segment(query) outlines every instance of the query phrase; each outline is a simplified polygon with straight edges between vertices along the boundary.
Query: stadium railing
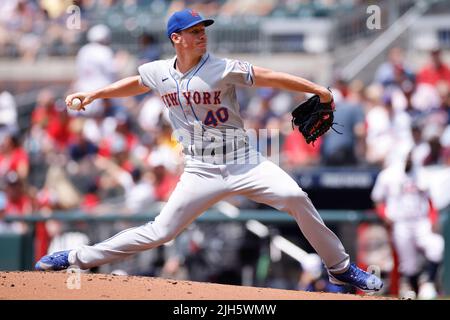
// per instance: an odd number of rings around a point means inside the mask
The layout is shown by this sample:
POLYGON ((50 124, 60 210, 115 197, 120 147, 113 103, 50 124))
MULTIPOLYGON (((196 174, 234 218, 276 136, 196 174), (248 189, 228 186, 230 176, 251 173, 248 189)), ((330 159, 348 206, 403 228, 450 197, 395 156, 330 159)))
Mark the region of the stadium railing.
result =
MULTIPOLYGON (((88 214, 82 211, 71 211, 69 212, 56 212, 50 216, 43 216, 40 214, 34 214, 23 217, 6 217, 5 222, 21 221, 27 223, 30 227, 30 231, 22 235, 8 233, 0 234, 0 269, 7 270, 31 270, 34 262, 34 232, 36 223, 51 220, 55 220, 70 223, 82 222, 93 223, 111 223, 120 221, 133 223, 150 221, 154 219, 158 213, 157 211, 145 212, 132 215, 114 214, 114 213, 97 216, 88 214)), ((295 224, 293 218, 287 214, 282 214, 275 210, 242 210, 238 216, 232 218, 223 214, 223 213, 216 209, 209 210, 199 217, 196 221, 200 222, 228 222, 235 221, 244 223, 250 220, 256 220, 262 223, 266 223, 278 225, 295 224)), ((327 224, 350 225, 356 226, 362 223, 381 223, 375 213, 369 211, 349 210, 319 210, 322 218, 327 224)), ((450 296, 450 246, 446 244, 444 256, 442 280, 444 293, 450 296)), ((450 243, 450 208, 443 209, 440 214, 443 235, 446 243, 450 243)))

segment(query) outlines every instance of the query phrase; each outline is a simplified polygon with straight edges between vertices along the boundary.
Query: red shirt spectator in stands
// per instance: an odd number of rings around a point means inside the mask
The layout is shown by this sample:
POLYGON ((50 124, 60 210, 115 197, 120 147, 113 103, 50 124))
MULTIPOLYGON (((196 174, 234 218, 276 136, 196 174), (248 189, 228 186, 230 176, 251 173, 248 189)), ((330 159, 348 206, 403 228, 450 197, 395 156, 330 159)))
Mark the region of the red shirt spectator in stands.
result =
POLYGON ((12 134, 5 136, 0 145, 0 176, 5 176, 6 173, 12 171, 18 174, 19 178, 24 179, 28 176, 29 170, 29 161, 28 156, 24 148, 20 145, 19 138, 17 134, 12 134))
POLYGON ((6 190, 7 201, 6 205, 5 210, 6 215, 22 216, 24 215, 31 214, 32 210, 32 203, 31 199, 27 194, 25 190, 23 183, 20 179, 16 172, 10 171, 5 175, 6 185, 6 190))
POLYGON ((83 197, 82 202, 80 206, 82 210, 87 212, 89 213, 93 211, 101 202, 101 200, 99 196, 99 191, 100 177, 95 177, 90 181, 86 192, 83 197))
POLYGON ((313 165, 318 163, 320 158, 320 146, 323 140, 320 138, 315 142, 314 146, 311 144, 307 144, 304 138, 298 130, 293 130, 286 138, 284 143, 282 147, 282 152, 285 156, 285 164, 287 168, 294 168, 298 166, 304 166, 313 165))
POLYGON ((179 180, 179 176, 170 172, 164 165, 158 165, 153 168, 153 172, 155 176, 155 199, 158 201, 167 201, 170 195, 175 188, 179 180))
POLYGON ((32 114, 32 125, 38 125, 43 129, 54 143, 57 148, 61 150, 65 149, 68 145, 70 137, 70 123, 71 119, 67 113, 64 104, 59 109, 56 103, 54 95, 50 90, 44 90, 39 93, 37 100, 37 105, 32 114))
POLYGON ((427 65, 421 69, 417 76, 417 83, 427 83, 433 85, 437 85, 438 82, 445 81, 450 87, 450 67, 443 62, 441 55, 441 49, 433 49, 430 54, 431 59, 431 63, 427 65))

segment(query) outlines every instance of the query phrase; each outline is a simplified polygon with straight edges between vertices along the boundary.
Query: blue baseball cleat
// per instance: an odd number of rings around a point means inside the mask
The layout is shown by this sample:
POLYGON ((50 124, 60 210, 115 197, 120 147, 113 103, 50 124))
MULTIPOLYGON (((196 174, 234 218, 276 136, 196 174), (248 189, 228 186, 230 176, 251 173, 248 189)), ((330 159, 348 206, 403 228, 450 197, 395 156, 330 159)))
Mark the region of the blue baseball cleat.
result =
POLYGON ((329 278, 330 282, 336 285, 344 285, 346 284, 351 285, 367 293, 379 291, 383 286, 383 281, 375 275, 367 272, 359 268, 353 263, 351 263, 348 269, 343 273, 338 274, 329 272, 329 278))
POLYGON ((60 251, 43 257, 37 262, 35 266, 35 270, 42 271, 55 271, 67 269, 70 265, 69 261, 68 260, 69 250, 65 250, 67 251, 60 251))

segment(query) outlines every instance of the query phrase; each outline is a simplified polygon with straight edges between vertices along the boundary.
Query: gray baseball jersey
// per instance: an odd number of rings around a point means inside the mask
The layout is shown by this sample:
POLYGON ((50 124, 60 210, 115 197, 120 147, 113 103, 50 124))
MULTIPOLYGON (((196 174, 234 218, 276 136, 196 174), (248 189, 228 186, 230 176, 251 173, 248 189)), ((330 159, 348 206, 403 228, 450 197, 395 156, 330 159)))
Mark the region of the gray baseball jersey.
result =
POLYGON ((245 137, 245 132, 239 105, 237 101, 235 85, 251 86, 254 82, 252 65, 247 62, 236 60, 218 58, 207 52, 202 57, 199 63, 187 72, 183 74, 175 69, 176 57, 166 60, 160 60, 141 65, 138 70, 143 84, 158 92, 169 111, 171 123, 178 140, 187 148, 189 144, 200 143, 204 144, 210 142, 210 136, 225 138, 231 133, 235 136, 245 137), (188 133, 190 139, 180 139, 179 132, 188 133), (195 133, 208 131, 208 135, 199 135, 195 133))

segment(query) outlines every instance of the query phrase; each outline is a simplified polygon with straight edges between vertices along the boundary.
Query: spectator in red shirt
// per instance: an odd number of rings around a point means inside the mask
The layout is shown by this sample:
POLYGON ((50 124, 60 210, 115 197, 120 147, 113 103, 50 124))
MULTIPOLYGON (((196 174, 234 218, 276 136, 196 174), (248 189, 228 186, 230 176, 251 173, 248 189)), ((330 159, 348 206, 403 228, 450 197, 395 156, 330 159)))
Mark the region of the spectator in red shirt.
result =
POLYGON ((321 137, 315 142, 314 146, 311 144, 307 144, 304 138, 298 130, 292 130, 286 138, 282 147, 282 154, 285 156, 284 161, 284 166, 288 169, 295 169, 296 167, 307 166, 315 165, 319 163, 320 157, 320 148, 322 141, 321 137))
POLYGON ((19 137, 17 133, 8 133, 3 139, 0 143, 0 175, 3 176, 9 171, 13 171, 17 173, 20 179, 24 179, 27 178, 29 171, 29 161, 27 153, 24 149, 20 144, 19 137))
POLYGON ((53 93, 49 90, 45 90, 40 91, 38 95, 37 100, 36 106, 32 113, 31 121, 33 125, 37 124, 44 128, 47 128, 49 124, 53 119, 57 118, 57 112, 55 104, 55 99, 53 93))
POLYGON ((62 150, 68 145, 70 137, 70 126, 69 124, 71 120, 66 110, 65 105, 58 106, 55 100, 54 94, 49 90, 42 90, 39 94, 37 100, 37 105, 32 114, 32 124, 40 126, 47 134, 51 140, 58 149, 62 150))
MULTIPOLYGON (((23 181, 19 177, 16 172, 11 171, 7 173, 4 177, 6 200, 6 204, 4 210, 5 216, 22 216, 26 215, 31 214, 32 210, 32 202, 31 198, 27 195, 23 181)), ((11 225, 12 230, 19 233, 26 233, 28 229, 27 225, 23 222, 13 222, 11 225)))
POLYGON ((159 164, 153 167, 153 173, 155 177, 155 197, 157 201, 162 201, 166 202, 172 192, 175 188, 179 180, 179 176, 170 172, 163 164, 159 164))
POLYGON ((6 182, 6 189, 7 201, 5 211, 6 215, 19 215, 21 216, 29 214, 32 212, 32 202, 30 198, 26 193, 24 184, 16 172, 11 171, 6 174, 5 178, 6 182))
POLYGON ((83 199, 81 205, 81 209, 87 212, 91 212, 99 205, 101 201, 98 192, 99 194, 99 177, 95 177, 90 181, 89 182, 87 190, 87 193, 84 194, 83 199))
POLYGON ((441 56, 441 51, 438 47, 437 49, 433 49, 430 53, 431 63, 422 68, 418 74, 417 79, 417 83, 425 83, 430 84, 435 86, 439 81, 445 81, 450 86, 450 70, 449 66, 444 63, 441 56))

